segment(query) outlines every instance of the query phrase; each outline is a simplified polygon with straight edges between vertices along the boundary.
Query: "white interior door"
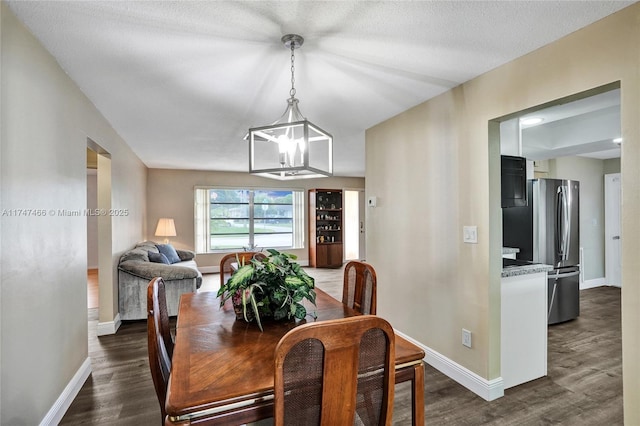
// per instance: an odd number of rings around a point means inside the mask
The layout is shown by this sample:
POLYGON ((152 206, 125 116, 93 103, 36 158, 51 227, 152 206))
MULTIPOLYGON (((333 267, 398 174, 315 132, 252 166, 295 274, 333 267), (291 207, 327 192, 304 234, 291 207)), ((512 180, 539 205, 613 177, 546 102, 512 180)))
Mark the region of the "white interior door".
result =
POLYGON ((358 190, 359 198, 359 260, 366 260, 366 240, 365 211, 365 194, 364 190, 358 190))
POLYGON ((605 266, 606 284, 621 287, 621 243, 620 220, 621 182, 620 173, 605 175, 605 266))
POLYGON ((360 225, 361 227, 360 216, 362 211, 360 197, 361 199, 361 191, 357 190, 344 190, 344 256, 346 261, 351 260, 356 260, 360 259, 360 252, 361 248, 360 239, 360 225))

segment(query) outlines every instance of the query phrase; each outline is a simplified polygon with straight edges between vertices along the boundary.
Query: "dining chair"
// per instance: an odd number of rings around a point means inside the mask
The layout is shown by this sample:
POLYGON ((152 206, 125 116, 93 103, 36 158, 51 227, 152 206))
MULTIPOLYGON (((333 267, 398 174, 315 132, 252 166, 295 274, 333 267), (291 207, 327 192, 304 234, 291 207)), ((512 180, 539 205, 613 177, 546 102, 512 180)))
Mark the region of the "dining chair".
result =
POLYGON ((370 264, 359 261, 351 261, 346 264, 344 271, 343 297, 342 302, 346 305, 363 314, 368 314, 375 315, 377 304, 376 294, 377 290, 377 278, 375 270, 370 264))
POLYGON ((238 252, 230 253, 222 257, 220 264, 220 286, 222 287, 232 274, 234 270, 232 264, 237 262, 244 263, 248 262, 256 253, 243 251, 244 252, 238 252))
POLYGON ((371 315, 359 315, 352 317, 308 323, 294 328, 282 337, 275 349, 274 424, 278 426, 291 425, 353 425, 357 418, 358 424, 373 425, 391 425, 393 408, 395 369, 395 339, 393 329, 385 319, 371 315))
POLYGON ((162 419, 163 424, 166 416, 165 405, 167 387, 171 368, 174 343, 170 330, 169 319, 166 302, 165 285, 162 278, 156 277, 149 282, 147 294, 147 310, 148 314, 147 319, 148 349, 149 363, 154 386, 161 409, 162 419))

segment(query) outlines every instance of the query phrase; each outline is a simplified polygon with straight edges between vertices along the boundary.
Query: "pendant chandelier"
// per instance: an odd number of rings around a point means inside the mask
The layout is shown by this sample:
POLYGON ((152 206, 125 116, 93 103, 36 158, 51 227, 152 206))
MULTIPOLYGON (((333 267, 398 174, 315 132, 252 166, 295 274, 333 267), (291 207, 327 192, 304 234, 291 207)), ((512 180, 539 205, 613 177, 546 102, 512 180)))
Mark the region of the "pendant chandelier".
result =
POLYGON ((293 33, 282 37, 281 41, 291 52, 291 87, 285 112, 277 121, 270 125, 250 128, 247 137, 249 141, 249 173, 276 179, 287 180, 333 176, 333 139, 331 135, 306 119, 301 113, 298 107, 298 100, 295 96, 294 63, 295 59, 294 50, 302 46, 304 39, 300 36, 293 33))

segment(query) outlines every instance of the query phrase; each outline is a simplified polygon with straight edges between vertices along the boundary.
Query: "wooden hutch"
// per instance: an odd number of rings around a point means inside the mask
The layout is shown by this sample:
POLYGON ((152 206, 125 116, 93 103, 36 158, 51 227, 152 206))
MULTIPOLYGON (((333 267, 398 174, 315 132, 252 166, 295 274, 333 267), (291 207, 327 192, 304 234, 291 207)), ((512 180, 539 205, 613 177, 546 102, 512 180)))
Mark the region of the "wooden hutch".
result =
POLYGON ((310 266, 321 268, 340 268, 343 263, 343 238, 344 232, 343 209, 343 195, 342 190, 334 189, 310 189, 309 194, 309 260, 310 266))

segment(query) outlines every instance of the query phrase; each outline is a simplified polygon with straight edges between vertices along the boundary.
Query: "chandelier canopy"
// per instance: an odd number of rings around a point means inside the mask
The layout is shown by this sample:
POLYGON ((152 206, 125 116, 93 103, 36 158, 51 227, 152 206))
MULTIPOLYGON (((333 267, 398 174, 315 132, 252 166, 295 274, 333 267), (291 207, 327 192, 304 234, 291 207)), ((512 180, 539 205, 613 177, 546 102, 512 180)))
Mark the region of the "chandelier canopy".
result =
POLYGON ((285 112, 277 121, 269 125, 250 128, 247 137, 249 141, 249 173, 281 180, 287 180, 333 176, 333 138, 330 134, 306 119, 299 110, 295 87, 294 66, 295 56, 293 51, 303 45, 304 40, 301 36, 294 34, 284 35, 281 40, 285 46, 291 50, 291 87, 285 112))

